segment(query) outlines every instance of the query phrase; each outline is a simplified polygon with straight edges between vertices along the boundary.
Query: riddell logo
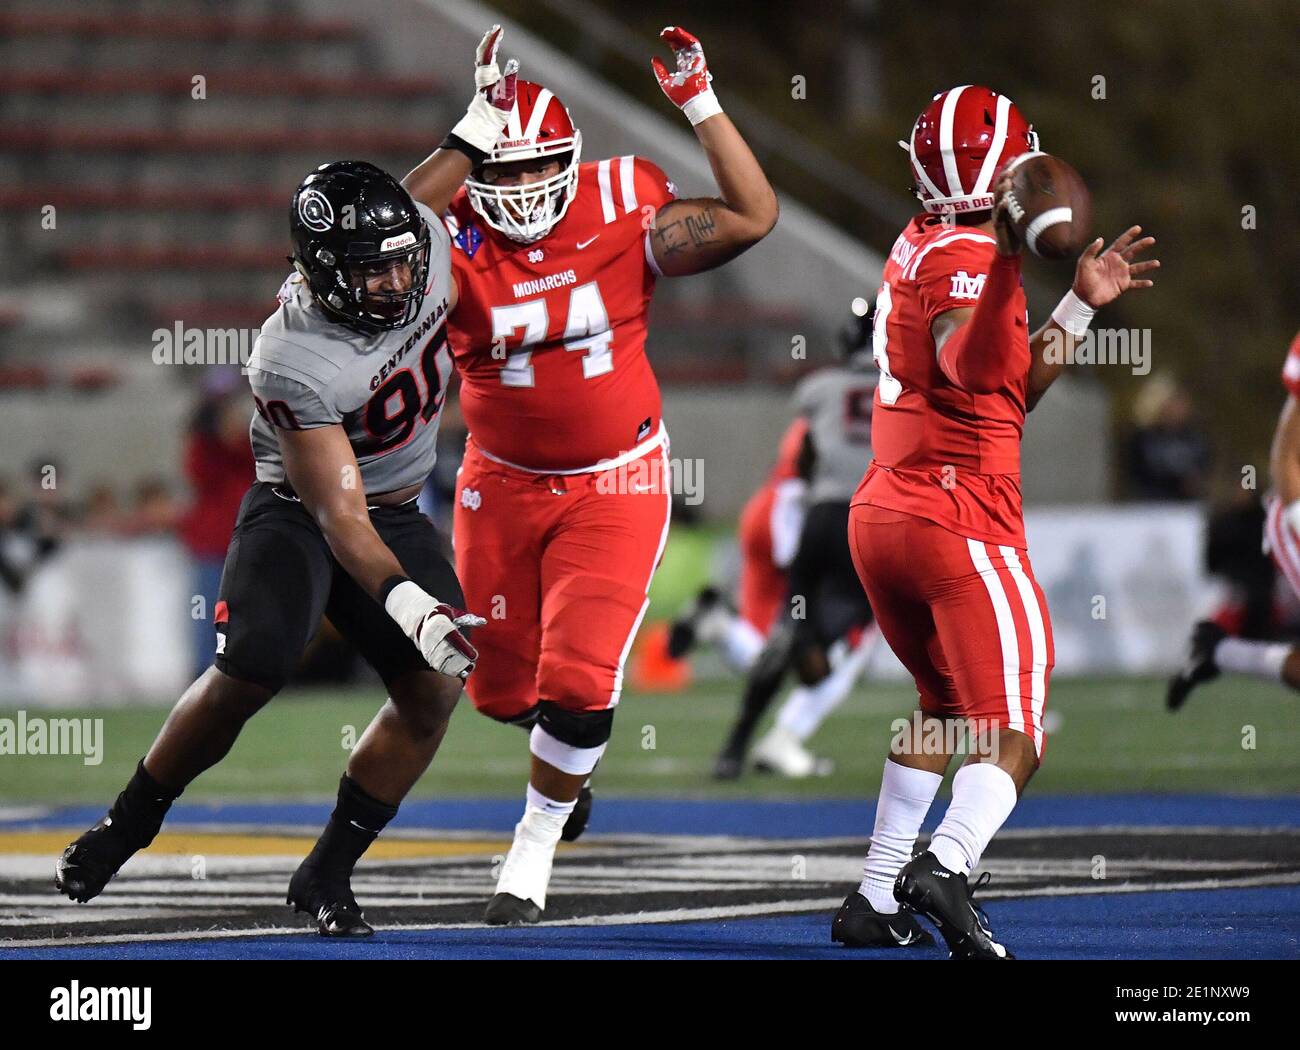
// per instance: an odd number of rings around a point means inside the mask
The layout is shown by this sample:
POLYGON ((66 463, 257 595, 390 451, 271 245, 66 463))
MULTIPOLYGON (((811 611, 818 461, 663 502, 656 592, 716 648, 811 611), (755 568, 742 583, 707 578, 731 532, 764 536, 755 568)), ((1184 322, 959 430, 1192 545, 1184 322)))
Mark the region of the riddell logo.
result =
POLYGON ((78 981, 73 980, 68 987, 58 986, 51 990, 50 1018, 54 1021, 90 1021, 131 1022, 134 1030, 148 1030, 151 1025, 151 988, 119 987, 113 988, 81 987, 78 981))

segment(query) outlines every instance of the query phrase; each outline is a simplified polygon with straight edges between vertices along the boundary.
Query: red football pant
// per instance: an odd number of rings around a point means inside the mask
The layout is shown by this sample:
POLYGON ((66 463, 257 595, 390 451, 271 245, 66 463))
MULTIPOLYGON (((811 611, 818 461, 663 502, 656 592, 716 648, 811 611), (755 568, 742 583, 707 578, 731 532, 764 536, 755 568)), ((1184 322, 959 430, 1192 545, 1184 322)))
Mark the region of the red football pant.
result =
POLYGON ((747 501, 740 515, 738 533, 741 561, 738 594, 739 615, 764 636, 768 634, 786 597, 787 575, 773 563, 772 548, 771 519, 777 489, 773 484, 766 484, 747 501))
POLYGON ((850 516, 850 545, 855 565, 886 641, 916 681, 922 712, 939 716, 960 717, 974 722, 981 731, 994 727, 1014 729, 1030 736, 1040 757, 1044 741, 1042 723, 1054 653, 1049 612, 1025 551, 962 537, 924 518, 865 505, 853 505, 850 516))
POLYGON ((466 687, 477 709, 497 719, 513 720, 544 699, 574 711, 602 710, 617 704, 622 690, 624 664, 648 603, 647 593, 666 541, 672 503, 666 454, 660 448, 629 464, 606 471, 565 476, 537 475, 488 460, 470 439, 458 479, 454 526, 456 564, 468 609, 489 621, 471 633, 480 657, 466 687))

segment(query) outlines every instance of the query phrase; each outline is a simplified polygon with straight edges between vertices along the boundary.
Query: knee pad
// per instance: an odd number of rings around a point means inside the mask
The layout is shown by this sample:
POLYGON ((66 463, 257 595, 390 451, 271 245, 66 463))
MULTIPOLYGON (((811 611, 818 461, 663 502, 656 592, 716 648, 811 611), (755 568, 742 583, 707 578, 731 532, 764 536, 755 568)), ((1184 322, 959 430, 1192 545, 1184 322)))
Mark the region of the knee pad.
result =
POLYGON ((574 711, 563 708, 551 701, 543 700, 537 704, 538 715, 536 724, 549 736, 572 748, 589 749, 603 746, 610 739, 614 712, 612 708, 592 711, 574 711))

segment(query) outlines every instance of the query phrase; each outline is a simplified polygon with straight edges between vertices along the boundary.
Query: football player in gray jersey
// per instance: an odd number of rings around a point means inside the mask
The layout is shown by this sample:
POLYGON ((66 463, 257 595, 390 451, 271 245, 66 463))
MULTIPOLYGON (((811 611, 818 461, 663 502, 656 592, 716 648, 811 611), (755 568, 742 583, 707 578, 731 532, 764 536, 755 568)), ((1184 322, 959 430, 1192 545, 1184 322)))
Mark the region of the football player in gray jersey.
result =
POLYGON ((444 322, 457 297, 450 270, 448 234, 437 216, 500 133, 515 102, 514 63, 502 74, 496 63, 501 28, 493 26, 476 52, 475 92, 468 111, 439 149, 409 174, 425 204, 416 204, 406 186, 372 165, 352 160, 320 166, 299 185, 290 210, 294 268, 254 348, 248 370, 256 411, 251 431, 258 478, 241 505, 214 613, 218 641, 214 664, 186 691, 107 815, 65 850, 56 867, 56 886, 82 903, 98 895, 129 857, 152 842, 171 803, 194 778, 225 756, 248 719, 284 686, 325 614, 381 675, 389 697, 351 753, 329 824, 290 882, 287 903, 312 915, 322 936, 365 936, 373 933, 350 889, 352 869, 433 758, 477 654, 465 633, 483 620, 461 611, 462 591, 433 525, 414 503, 434 464, 437 429, 451 367, 444 322))
POLYGON ((870 353, 871 319, 865 303, 844 328, 839 341, 840 364, 815 372, 801 381, 794 394, 795 410, 807 420, 808 430, 798 467, 807 484, 807 509, 797 550, 789 568, 786 612, 773 627, 749 673, 739 715, 715 764, 714 777, 731 780, 742 773, 752 736, 789 670, 794 669, 805 689, 799 692, 798 710, 783 711, 776 727, 754 750, 759 770, 802 775, 828 771, 828 765, 807 753, 802 744, 848 692, 869 659, 877 637, 869 604, 857 583, 848 543, 849 502, 871 460, 871 412, 878 375, 870 353), (851 647, 845 639, 862 628, 862 638, 851 647))

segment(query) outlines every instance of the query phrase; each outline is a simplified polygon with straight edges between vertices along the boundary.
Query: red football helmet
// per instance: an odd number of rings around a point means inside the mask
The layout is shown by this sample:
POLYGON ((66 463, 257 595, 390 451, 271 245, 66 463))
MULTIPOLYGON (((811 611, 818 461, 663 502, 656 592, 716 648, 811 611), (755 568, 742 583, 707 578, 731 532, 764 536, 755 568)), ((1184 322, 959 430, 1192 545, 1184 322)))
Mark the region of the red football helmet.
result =
POLYGON ((543 181, 502 187, 482 180, 480 168, 465 183, 470 204, 489 225, 517 242, 530 243, 544 237, 564 215, 576 192, 581 148, 581 136, 561 100, 541 85, 521 80, 517 84, 516 104, 509 116, 506 126, 485 161, 485 165, 507 163, 515 161, 568 156, 568 161, 557 175, 543 181))
POLYGON ((991 209, 995 203, 990 189, 997 172, 1013 157, 1039 150, 1038 136, 1011 100, 985 86, 962 85, 936 95, 916 120, 909 141, 898 144, 909 152, 915 183, 915 192, 928 213, 975 212, 991 209))

